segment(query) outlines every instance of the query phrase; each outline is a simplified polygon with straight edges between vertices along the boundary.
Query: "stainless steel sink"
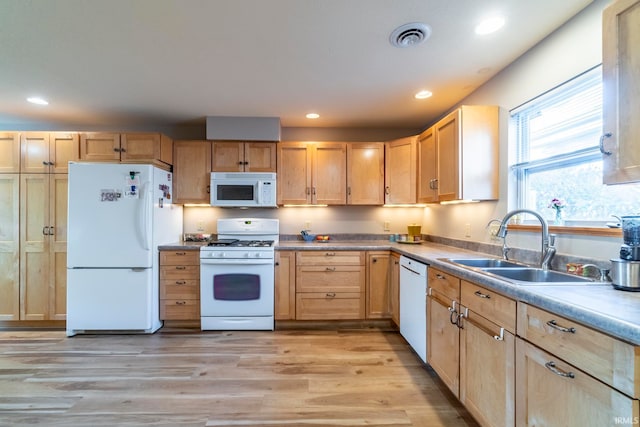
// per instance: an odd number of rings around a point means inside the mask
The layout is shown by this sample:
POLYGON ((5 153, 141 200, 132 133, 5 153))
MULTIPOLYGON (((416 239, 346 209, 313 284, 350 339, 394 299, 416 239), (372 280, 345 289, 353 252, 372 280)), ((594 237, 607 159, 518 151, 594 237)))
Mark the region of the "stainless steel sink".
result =
POLYGON ((493 258, 482 258, 474 259, 471 258, 467 259, 448 259, 450 262, 464 266, 478 268, 521 268, 526 267, 522 264, 516 263, 509 261, 501 259, 493 258))
POLYGON ((545 270, 538 268, 486 268, 481 270, 489 274, 498 276, 517 284, 530 285, 550 284, 557 285, 561 284, 566 285, 571 284, 575 285, 586 284, 609 284, 606 282, 599 282, 591 278, 573 275, 568 273, 564 273, 556 271, 545 270))

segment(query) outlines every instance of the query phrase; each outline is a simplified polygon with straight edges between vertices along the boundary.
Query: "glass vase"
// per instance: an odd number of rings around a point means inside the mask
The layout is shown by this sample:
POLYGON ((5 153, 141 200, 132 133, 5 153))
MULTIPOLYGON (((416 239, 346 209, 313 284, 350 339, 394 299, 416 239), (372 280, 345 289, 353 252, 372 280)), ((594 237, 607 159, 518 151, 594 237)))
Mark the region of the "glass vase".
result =
POLYGON ((559 226, 564 226, 565 224, 564 215, 562 209, 556 209, 556 212, 554 221, 554 225, 559 226))

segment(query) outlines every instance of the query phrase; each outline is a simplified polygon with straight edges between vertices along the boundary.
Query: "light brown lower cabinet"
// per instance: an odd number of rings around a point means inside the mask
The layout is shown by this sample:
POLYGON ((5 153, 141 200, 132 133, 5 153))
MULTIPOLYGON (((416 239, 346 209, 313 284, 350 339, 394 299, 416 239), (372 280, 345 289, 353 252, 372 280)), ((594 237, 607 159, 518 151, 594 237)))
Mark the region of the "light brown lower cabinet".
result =
POLYGON ((296 320, 352 320, 365 318, 365 253, 360 251, 297 251, 296 256, 296 320))
POLYGON ((543 350, 519 338, 516 341, 516 373, 518 385, 516 392, 517 426, 629 426, 638 424, 639 416, 638 400, 633 399, 595 379, 574 366, 543 350))
POLYGON ((460 344, 460 330, 456 321, 456 314, 454 313, 455 301, 432 288, 429 292, 427 300, 427 323, 428 327, 427 346, 427 359, 429 364, 436 372, 440 378, 456 397, 459 398, 460 364, 459 350, 460 344))
POLYGON ((391 317, 390 298, 390 284, 389 280, 390 266, 390 255, 389 251, 370 251, 366 253, 366 319, 387 319, 391 317))
POLYGON ((295 319, 296 309, 296 276, 295 251, 276 251, 275 254, 275 320, 290 320, 295 319))
POLYGON ((200 320, 200 282, 199 251, 178 250, 178 251, 162 250, 160 254, 160 319, 165 320, 200 320))
POLYGON ((400 325, 400 305, 399 300, 400 260, 400 255, 395 252, 391 254, 390 267, 389 288, 390 286, 390 304, 391 318, 395 325, 399 327, 400 325))

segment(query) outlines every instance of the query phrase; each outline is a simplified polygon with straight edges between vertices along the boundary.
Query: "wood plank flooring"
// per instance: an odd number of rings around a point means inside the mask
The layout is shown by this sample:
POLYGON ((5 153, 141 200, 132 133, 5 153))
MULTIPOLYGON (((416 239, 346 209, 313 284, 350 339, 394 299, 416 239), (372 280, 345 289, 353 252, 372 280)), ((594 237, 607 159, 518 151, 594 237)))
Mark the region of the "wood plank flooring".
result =
POLYGON ((49 427, 102 426, 334 426, 477 426, 475 422, 429 368, 425 367, 398 333, 375 330, 341 331, 207 332, 163 329, 154 335, 111 335, 66 337, 63 331, 0 331, 0 426, 45 425, 49 427))

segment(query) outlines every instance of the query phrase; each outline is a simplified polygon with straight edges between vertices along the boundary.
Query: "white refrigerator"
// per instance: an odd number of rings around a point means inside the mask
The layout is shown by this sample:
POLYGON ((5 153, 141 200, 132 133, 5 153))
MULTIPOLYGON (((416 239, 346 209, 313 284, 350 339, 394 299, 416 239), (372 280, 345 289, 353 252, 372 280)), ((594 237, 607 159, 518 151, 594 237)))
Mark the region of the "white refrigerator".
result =
POLYGON ((67 286, 67 312, 66 331, 68 337, 81 333, 119 332, 134 333, 153 333, 162 326, 159 316, 159 260, 158 245, 179 241, 182 231, 182 206, 172 204, 172 174, 151 165, 140 164, 80 163, 71 162, 69 166, 68 207, 67 286))

